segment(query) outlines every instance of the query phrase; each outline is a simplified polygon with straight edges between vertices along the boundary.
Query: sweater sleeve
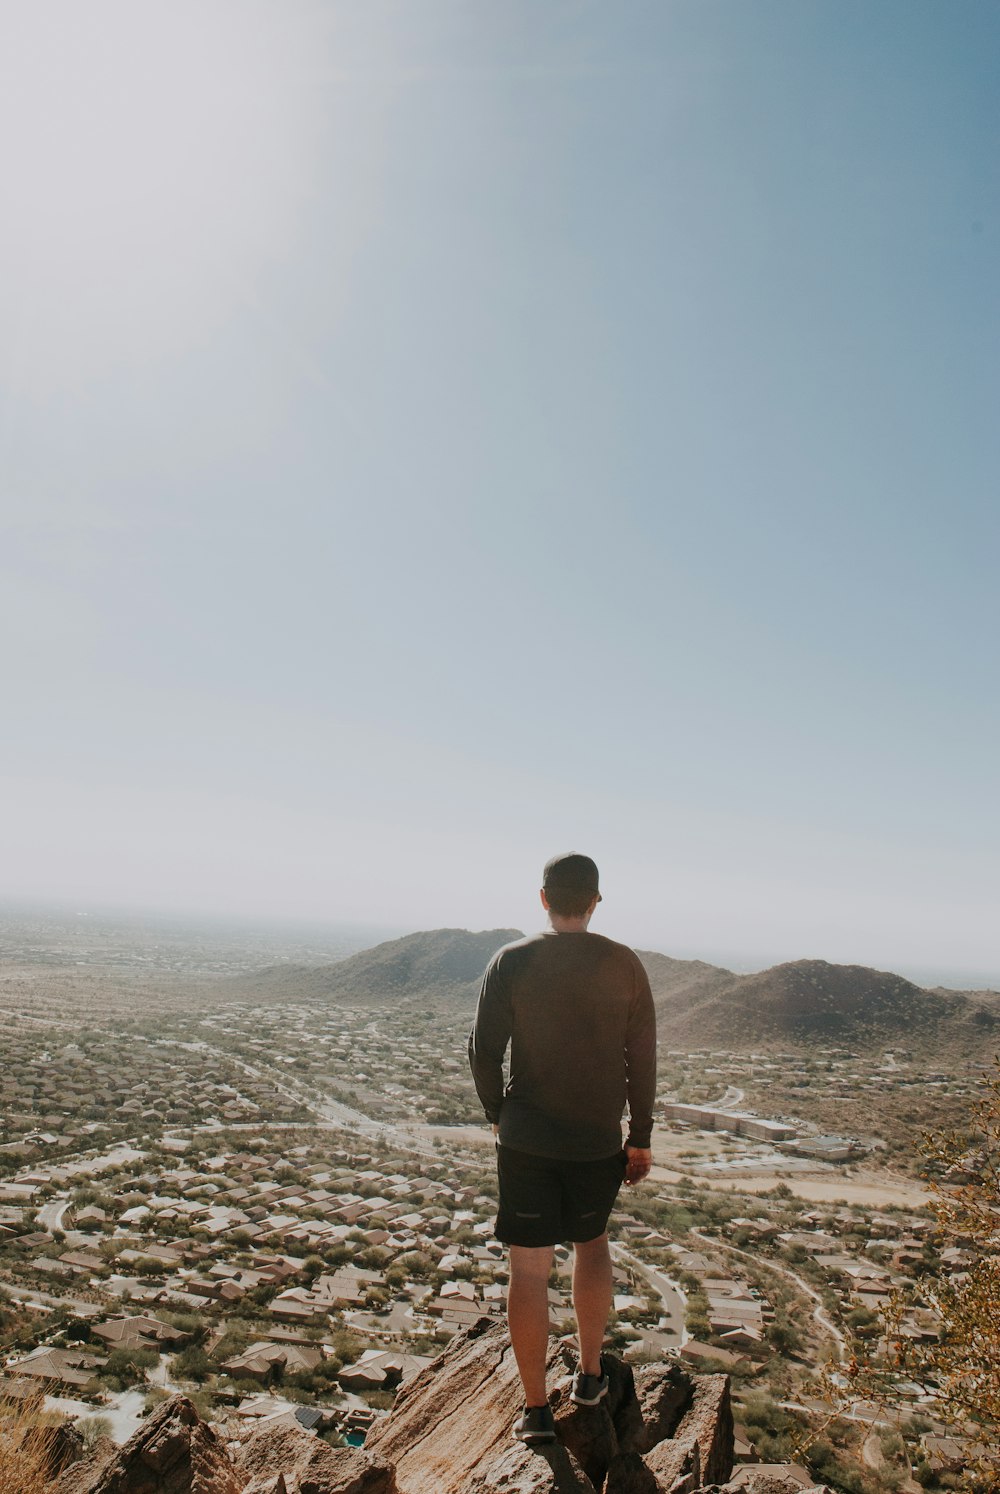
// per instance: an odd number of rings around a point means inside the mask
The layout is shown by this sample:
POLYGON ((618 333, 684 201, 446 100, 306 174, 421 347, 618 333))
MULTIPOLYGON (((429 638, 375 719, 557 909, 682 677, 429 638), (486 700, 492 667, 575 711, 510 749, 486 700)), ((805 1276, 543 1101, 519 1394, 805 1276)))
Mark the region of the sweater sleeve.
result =
POLYGON ((626 1037, 627 1090, 629 1117, 628 1145, 645 1149, 650 1146, 656 1083, 656 1018, 648 978, 640 961, 636 958, 636 987, 630 1009, 626 1037))
POLYGON ((506 986, 500 960, 494 957, 484 976, 468 1047, 470 1065, 476 1088, 488 1120, 495 1125, 499 1120, 504 1095, 503 1060, 511 1034, 512 1020, 510 996, 506 986))

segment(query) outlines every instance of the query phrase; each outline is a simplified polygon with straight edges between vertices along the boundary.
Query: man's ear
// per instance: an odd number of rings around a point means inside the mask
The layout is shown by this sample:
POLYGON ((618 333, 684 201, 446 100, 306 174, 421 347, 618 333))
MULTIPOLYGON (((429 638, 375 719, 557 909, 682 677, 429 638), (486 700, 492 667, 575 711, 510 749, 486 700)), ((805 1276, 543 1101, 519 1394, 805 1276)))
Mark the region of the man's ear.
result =
POLYGON ((550 906, 544 889, 544 888, 539 890, 539 894, 542 907, 548 912, 550 906))

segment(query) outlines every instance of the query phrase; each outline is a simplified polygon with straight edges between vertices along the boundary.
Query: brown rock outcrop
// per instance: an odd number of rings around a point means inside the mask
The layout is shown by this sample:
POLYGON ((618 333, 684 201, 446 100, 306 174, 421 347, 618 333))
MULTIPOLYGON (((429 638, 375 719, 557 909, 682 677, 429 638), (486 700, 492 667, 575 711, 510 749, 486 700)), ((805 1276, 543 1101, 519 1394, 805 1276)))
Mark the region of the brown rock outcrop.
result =
POLYGON ((639 1453, 635 1450, 619 1452, 610 1464, 602 1494, 661 1494, 662 1486, 639 1453))
POLYGON ((54 1485, 55 1494, 120 1494, 241 1494, 246 1480, 233 1467, 214 1431, 202 1420, 190 1400, 178 1395, 163 1403, 102 1467, 91 1460, 71 1466, 54 1485))
POLYGON ((473 1491, 574 1491, 590 1487, 613 1494, 686 1494, 699 1488, 701 1481, 728 1479, 732 1470, 733 1424, 726 1376, 693 1377, 677 1364, 645 1368, 634 1381, 631 1367, 607 1354, 609 1395, 595 1408, 576 1407, 569 1399, 569 1369, 563 1344, 554 1344, 549 1356, 550 1398, 559 1441, 553 1448, 511 1448, 511 1429, 523 1403, 520 1383, 505 1327, 483 1318, 465 1333, 456 1336, 442 1355, 403 1388, 390 1415, 370 1433, 365 1448, 395 1465, 399 1494, 469 1494, 473 1491))
POLYGON ((46 1439, 45 1448, 45 1456, 48 1478, 53 1479, 65 1469, 81 1461, 86 1455, 83 1436, 73 1423, 64 1422, 52 1428, 46 1439))
POLYGON ((609 1466, 620 1451, 619 1442, 614 1423, 605 1402, 593 1407, 578 1407, 569 1400, 569 1385, 559 1388, 555 1397, 550 1396, 559 1440, 571 1453, 593 1484, 599 1488, 603 1485, 609 1466))
POLYGON ((264 1426, 254 1430, 235 1457, 237 1468, 246 1476, 257 1478, 279 1474, 296 1475, 300 1466, 305 1466, 312 1452, 316 1440, 314 1436, 299 1427, 279 1426, 264 1426))
POLYGON ((281 1477, 298 1494, 398 1494, 394 1470, 391 1464, 367 1451, 332 1447, 304 1430, 287 1426, 261 1427, 252 1435, 237 1457, 237 1465, 244 1478, 248 1476, 261 1487, 262 1494, 273 1494, 266 1483, 269 1478, 281 1477))
POLYGON ((673 1436, 677 1440, 692 1438, 697 1442, 700 1452, 700 1476, 703 1483, 722 1482, 730 1477, 733 1468, 734 1432, 729 1379, 724 1375, 695 1376, 692 1397, 673 1436))
POLYGON ((510 1449, 512 1425, 524 1405, 521 1387, 505 1326, 484 1317, 453 1339, 441 1355, 399 1390, 392 1412, 369 1433, 364 1448, 394 1463, 400 1494, 463 1494, 478 1464, 484 1469, 510 1449))
POLYGON ((637 1447, 640 1452, 647 1451, 665 1438, 672 1436, 693 1396, 693 1379, 678 1361, 670 1360, 656 1364, 645 1365, 636 1370, 634 1383, 639 1412, 639 1424, 643 1432, 637 1447))
POLYGON ((670 1494, 695 1494, 701 1483, 701 1455, 698 1441, 693 1437, 664 1440, 653 1447, 645 1459, 646 1465, 653 1473, 657 1482, 657 1488, 670 1494))
POLYGON ((605 1357, 610 1392, 596 1407, 576 1407, 569 1397, 572 1357, 565 1344, 553 1343, 547 1365, 557 1441, 532 1448, 512 1441, 512 1428, 522 1406, 521 1385, 505 1327, 491 1319, 480 1319, 400 1391, 392 1413, 374 1427, 363 1450, 332 1446, 287 1420, 257 1429, 241 1447, 235 1438, 232 1452, 183 1395, 164 1402, 123 1448, 72 1465, 49 1488, 50 1494, 709 1494, 703 1483, 718 1487, 732 1475, 733 1424, 726 1376, 693 1377, 677 1363, 645 1367, 636 1374, 613 1354, 605 1357))
POLYGON ((462 1486, 462 1494, 596 1494, 595 1487, 568 1449, 557 1443, 531 1449, 520 1443, 512 1443, 505 1451, 475 1470, 468 1483, 462 1486))
POLYGON ((87 1494, 92 1487, 98 1474, 118 1455, 119 1448, 109 1437, 101 1437, 79 1461, 67 1467, 51 1486, 52 1494, 87 1494))
POLYGON ((243 1489, 243 1494, 292 1494, 282 1473, 272 1476, 263 1475, 254 1479, 243 1489))

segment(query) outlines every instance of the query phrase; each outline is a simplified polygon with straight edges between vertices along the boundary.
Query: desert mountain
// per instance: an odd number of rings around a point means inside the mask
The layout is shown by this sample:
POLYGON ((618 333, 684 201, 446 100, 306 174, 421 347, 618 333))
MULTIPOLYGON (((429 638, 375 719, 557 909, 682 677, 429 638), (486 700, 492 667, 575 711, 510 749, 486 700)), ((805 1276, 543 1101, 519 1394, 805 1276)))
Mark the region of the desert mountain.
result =
MULTIPOLYGON (((656 1002, 661 1037, 666 1047, 741 1049, 757 1045, 835 1043, 859 1045, 876 1042, 928 1050, 937 1047, 974 1056, 1000 1037, 1000 1010, 995 993, 971 993, 922 988, 894 973, 812 959, 786 963, 746 976, 698 960, 679 960, 657 952, 640 951, 656 1002)), ((485 967, 496 949, 523 936, 515 928, 478 931, 439 929, 410 934, 323 966, 283 964, 231 981, 242 996, 269 1002, 312 1001, 367 1005, 417 1000, 471 1012, 485 967)))
POLYGON ((895 1043, 908 1048, 947 1047, 973 1053, 1000 1031, 1000 1015, 979 997, 962 992, 924 989, 895 974, 855 965, 838 965, 819 960, 791 961, 754 974, 738 975, 708 966, 701 977, 661 968, 645 956, 656 1001, 662 1038, 670 1045, 688 1049, 711 1045, 730 1049, 777 1042, 805 1043, 828 1042, 863 1045, 868 1042, 895 1043))
POLYGON ((439 929, 419 932, 377 945, 335 963, 316 967, 289 964, 271 967, 234 981, 245 994, 259 999, 279 1001, 331 1000, 362 1005, 418 998, 471 1007, 474 1003, 484 971, 492 955, 505 944, 524 937, 518 929, 499 929, 475 932, 458 929, 439 929))
POLYGON ((638 950, 639 956, 647 972, 656 1005, 667 999, 681 1002, 689 996, 699 1001, 716 989, 722 989, 738 978, 730 970, 698 960, 681 960, 654 951, 638 950))

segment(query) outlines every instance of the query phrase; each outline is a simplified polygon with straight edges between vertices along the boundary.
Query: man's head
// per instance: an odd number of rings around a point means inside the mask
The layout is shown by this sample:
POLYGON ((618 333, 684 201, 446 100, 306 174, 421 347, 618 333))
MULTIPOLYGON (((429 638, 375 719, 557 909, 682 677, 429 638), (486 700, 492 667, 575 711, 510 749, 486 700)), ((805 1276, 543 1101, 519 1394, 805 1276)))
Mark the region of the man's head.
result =
POLYGON ((598 869, 591 857, 578 853, 563 853, 550 859, 544 868, 542 892, 543 905, 552 913, 562 918, 581 919, 588 916, 601 899, 598 869))

